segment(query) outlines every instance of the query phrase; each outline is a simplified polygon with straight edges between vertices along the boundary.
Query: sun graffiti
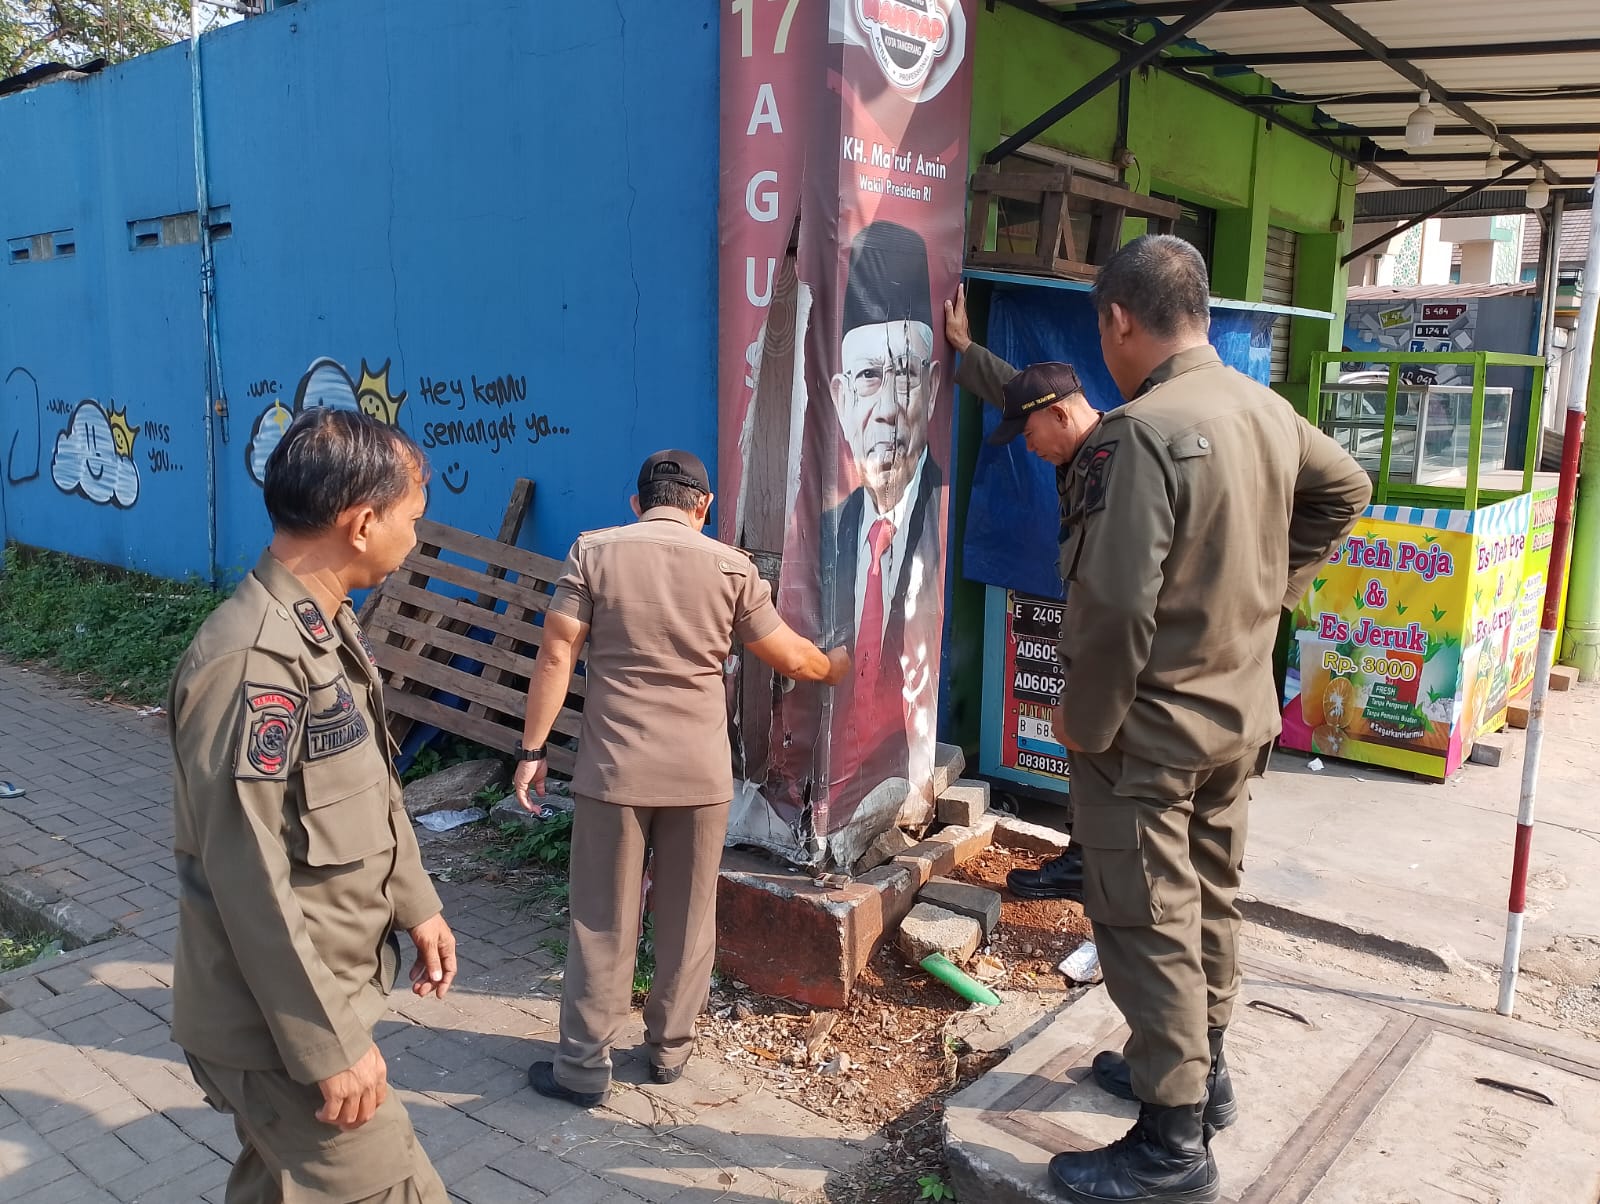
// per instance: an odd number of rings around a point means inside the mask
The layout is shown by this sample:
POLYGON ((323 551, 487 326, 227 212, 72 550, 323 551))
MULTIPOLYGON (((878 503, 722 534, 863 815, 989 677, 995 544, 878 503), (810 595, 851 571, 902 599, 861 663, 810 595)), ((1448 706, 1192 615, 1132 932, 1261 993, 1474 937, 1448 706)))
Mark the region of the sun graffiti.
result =
POLYGON ((133 445, 138 433, 138 428, 128 423, 125 408, 121 410, 110 409, 107 414, 107 423, 111 430, 114 447, 117 455, 126 458, 131 458, 133 445))
POLYGON ((363 358, 360 378, 356 393, 358 406, 362 413, 390 425, 396 425, 399 411, 408 395, 404 389, 396 395, 389 392, 389 377, 390 361, 386 360, 379 371, 374 375, 363 358))

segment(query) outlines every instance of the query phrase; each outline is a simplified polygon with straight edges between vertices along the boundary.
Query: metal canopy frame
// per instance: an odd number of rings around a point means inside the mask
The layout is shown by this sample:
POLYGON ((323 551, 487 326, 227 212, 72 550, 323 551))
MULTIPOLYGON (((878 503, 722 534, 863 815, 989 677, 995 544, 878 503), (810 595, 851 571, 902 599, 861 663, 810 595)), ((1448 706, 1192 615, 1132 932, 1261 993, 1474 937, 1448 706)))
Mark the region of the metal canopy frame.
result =
POLYGON ((1446 198, 1440 203, 1406 220, 1400 225, 1383 233, 1377 237, 1345 254, 1340 262, 1343 268, 1361 256, 1434 217, 1440 216, 1458 204, 1500 183, 1508 176, 1525 165, 1522 161, 1506 166, 1499 177, 1482 181, 1446 198))
MULTIPOLYGON (((1003 4, 1069 30, 1122 56, 1130 50, 1128 39, 1085 22, 1071 20, 1074 14, 1053 8, 1039 0, 986 0, 990 5, 1003 4)), ((1342 136, 1338 131, 1311 129, 1277 116, 1268 118, 1275 127, 1306 140, 1347 163, 1362 168, 1395 187, 1404 187, 1406 183, 1336 140, 1342 136)), ((1207 77, 1183 69, 1184 59, 1158 56, 1143 64, 1145 68, 1162 71, 1228 104, 1247 109, 1250 98, 1227 88, 1207 77)), ((1229 9, 1273 7, 1298 7, 1298 0, 1235 0, 1229 9)), ((1134 67, 1115 78, 1127 79, 1134 67)), ((1373 0, 1341 0, 1352 3, 1377 2, 1373 0)), ((1092 97, 1084 96, 1077 103, 1078 107, 1092 97)), ((1140 7, 1176 7, 1172 5, 1147 6, 1140 7)), ((985 162, 994 162, 990 157, 985 155, 985 162)))
POLYGON ((996 163, 1103 90, 1141 68, 1158 68, 1248 111, 1266 111, 1270 121, 1367 170, 1395 188, 1424 186, 1397 178, 1384 163, 1467 163, 1486 157, 1481 152, 1440 151, 1422 155, 1379 147, 1371 139, 1403 135, 1403 128, 1354 126, 1310 128, 1285 120, 1273 110, 1290 105, 1318 105, 1319 98, 1301 95, 1244 96, 1199 73, 1206 70, 1297 65, 1378 63, 1390 69, 1416 91, 1379 91, 1328 98, 1350 103, 1404 104, 1420 91, 1466 124, 1435 132, 1438 137, 1483 136, 1524 167, 1542 171, 1553 189, 1570 182, 1554 163, 1590 158, 1592 150, 1538 150, 1519 142, 1520 137, 1600 133, 1600 123, 1496 124, 1471 107, 1473 103, 1600 99, 1600 83, 1560 85, 1522 92, 1450 90, 1416 64, 1421 61, 1600 53, 1600 37, 1391 48, 1360 25, 1347 11, 1378 0, 1156 0, 1150 3, 1080 4, 1066 11, 1040 0, 988 0, 990 7, 1003 2, 1105 45, 1118 53, 1118 62, 990 150, 983 158, 996 163), (1218 12, 1297 10, 1312 15, 1352 45, 1347 50, 1271 50, 1248 53, 1166 53, 1218 12), (1127 35, 1149 23, 1159 30, 1149 41, 1137 42, 1127 35), (1362 139, 1360 152, 1354 155, 1333 139, 1362 139))

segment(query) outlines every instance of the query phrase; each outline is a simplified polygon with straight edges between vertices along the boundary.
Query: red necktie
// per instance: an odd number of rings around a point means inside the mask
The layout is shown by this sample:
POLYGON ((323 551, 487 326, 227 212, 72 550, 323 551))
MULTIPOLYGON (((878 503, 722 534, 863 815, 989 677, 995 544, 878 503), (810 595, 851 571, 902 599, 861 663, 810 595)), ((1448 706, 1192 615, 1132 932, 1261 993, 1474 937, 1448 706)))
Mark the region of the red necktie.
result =
POLYGON ((865 593, 856 642, 858 680, 870 687, 877 681, 881 671, 882 642, 884 630, 884 611, 882 561, 894 538, 895 528, 888 518, 879 518, 868 531, 872 555, 865 586, 865 593))

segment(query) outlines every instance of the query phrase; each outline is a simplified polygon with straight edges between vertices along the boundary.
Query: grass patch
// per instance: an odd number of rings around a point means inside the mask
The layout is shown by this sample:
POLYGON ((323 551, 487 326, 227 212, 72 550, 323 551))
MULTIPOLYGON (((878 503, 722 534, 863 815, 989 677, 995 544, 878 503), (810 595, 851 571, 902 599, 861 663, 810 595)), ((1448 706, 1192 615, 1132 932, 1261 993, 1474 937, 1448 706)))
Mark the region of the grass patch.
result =
POLYGON ((73 678, 98 695, 146 705, 163 703, 174 668, 203 621, 226 596, 195 579, 182 583, 91 563, 53 552, 25 550, 13 545, 4 550, 5 573, 0 579, 0 652, 14 659, 39 662, 48 669, 73 678))
POLYGON ((565 872, 570 868, 573 816, 571 811, 557 811, 533 826, 510 823, 501 827, 501 843, 495 854, 506 864, 513 867, 530 865, 565 872))
POLYGON ((401 776, 403 783, 409 783, 462 763, 485 759, 504 759, 503 754, 464 738, 446 734, 419 749, 401 776))
POLYGON ((15 937, 0 933, 0 973, 29 964, 37 958, 50 942, 44 936, 28 937, 15 937))

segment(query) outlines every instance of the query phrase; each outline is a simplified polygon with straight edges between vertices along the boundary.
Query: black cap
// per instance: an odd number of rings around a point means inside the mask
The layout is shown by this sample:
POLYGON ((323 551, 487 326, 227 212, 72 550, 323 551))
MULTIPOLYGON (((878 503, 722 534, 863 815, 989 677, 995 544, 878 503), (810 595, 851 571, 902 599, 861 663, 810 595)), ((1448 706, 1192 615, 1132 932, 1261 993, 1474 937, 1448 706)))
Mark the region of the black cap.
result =
POLYGON ((1071 365, 1052 362, 1031 364, 1022 370, 1005 385, 1003 391, 1002 420, 988 438, 989 444, 1000 445, 1009 443, 1022 433, 1031 414, 1065 400, 1083 390, 1078 377, 1071 365))
POLYGON ((927 248, 922 236, 903 226, 889 221, 876 221, 863 228, 852 242, 848 266, 841 334, 865 325, 911 320, 932 326, 932 307, 927 248))
POLYGON ((642 492, 649 484, 667 482, 685 485, 705 493, 711 493, 708 473, 702 461, 691 452, 670 449, 656 452, 645 460, 638 477, 638 488, 642 492))

